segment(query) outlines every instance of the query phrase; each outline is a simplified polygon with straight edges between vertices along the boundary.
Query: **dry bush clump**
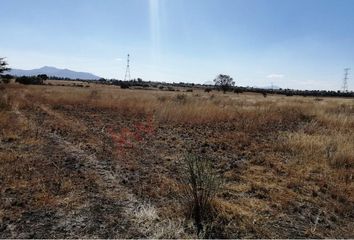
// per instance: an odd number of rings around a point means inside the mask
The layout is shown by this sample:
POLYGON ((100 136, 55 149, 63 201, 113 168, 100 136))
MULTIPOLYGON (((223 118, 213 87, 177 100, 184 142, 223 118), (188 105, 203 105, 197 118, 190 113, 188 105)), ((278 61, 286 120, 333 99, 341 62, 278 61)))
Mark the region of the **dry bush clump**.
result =
POLYGON ((9 102, 8 96, 5 92, 4 94, 1 94, 0 99, 0 111, 9 110, 10 105, 9 102))
POLYGON ((198 235, 203 232, 204 234, 209 231, 208 228, 217 214, 212 204, 217 194, 220 190, 222 183, 220 178, 213 169, 211 161, 207 158, 192 154, 187 154, 185 157, 185 168, 186 176, 184 180, 184 184, 182 194, 182 201, 186 206, 188 215, 194 219, 198 235))
POLYGON ((177 219, 173 220, 169 219, 165 219, 161 220, 157 211, 156 208, 149 203, 143 203, 137 207, 134 211, 135 223, 139 228, 143 235, 149 238, 158 239, 168 239, 185 238, 196 237, 185 231, 193 227, 190 227, 185 219, 177 219))

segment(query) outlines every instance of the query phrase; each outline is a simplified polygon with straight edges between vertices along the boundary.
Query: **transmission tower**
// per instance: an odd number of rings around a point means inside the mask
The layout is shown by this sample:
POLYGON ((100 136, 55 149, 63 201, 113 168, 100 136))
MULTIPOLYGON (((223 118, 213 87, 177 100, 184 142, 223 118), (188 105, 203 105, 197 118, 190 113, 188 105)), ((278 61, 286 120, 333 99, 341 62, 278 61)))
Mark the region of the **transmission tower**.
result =
POLYGON ((124 81, 129 81, 131 80, 130 69, 130 56, 128 53, 127 58, 127 63, 126 70, 125 74, 124 81))
POLYGON ((350 68, 345 68, 344 71, 343 87, 343 92, 348 92, 348 80, 349 72, 350 68))

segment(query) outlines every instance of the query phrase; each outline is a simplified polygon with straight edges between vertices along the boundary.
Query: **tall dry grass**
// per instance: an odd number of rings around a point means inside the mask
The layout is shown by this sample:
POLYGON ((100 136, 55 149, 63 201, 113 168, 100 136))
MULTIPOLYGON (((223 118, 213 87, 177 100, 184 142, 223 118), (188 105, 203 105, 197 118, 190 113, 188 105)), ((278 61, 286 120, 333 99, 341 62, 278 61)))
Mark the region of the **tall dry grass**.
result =
MULTIPOLYGON (((263 233, 270 237, 274 236, 271 232, 256 226, 260 226, 268 219, 261 217, 264 211, 267 217, 273 217, 280 213, 285 214, 288 208, 299 202, 309 204, 329 213, 337 214, 343 218, 351 213, 354 201, 354 118, 353 113, 354 103, 352 99, 325 98, 320 102, 313 98, 272 96, 265 97, 252 94, 221 94, 198 92, 172 92, 133 90, 124 90, 114 87, 93 85, 89 88, 75 88, 67 86, 26 86, 8 85, 0 99, 0 136, 2 141, 12 134, 19 139, 32 129, 31 122, 21 117, 24 112, 42 112, 50 122, 51 126, 56 125, 72 134, 94 135, 87 126, 79 126, 86 121, 76 122, 74 117, 70 119, 57 109, 64 108, 70 112, 80 112, 86 114, 106 112, 121 115, 130 124, 140 117, 152 116, 155 126, 167 126, 172 129, 179 125, 183 126, 184 131, 193 134, 195 127, 201 131, 206 130, 210 136, 200 140, 212 144, 226 143, 228 148, 215 150, 221 156, 220 167, 227 160, 228 170, 222 169, 227 180, 225 194, 216 196, 213 203, 220 213, 218 217, 221 224, 229 223, 224 229, 234 233, 240 231, 253 231, 263 233), (233 164, 240 157, 245 160, 245 167, 233 168, 233 164)), ((5 169, 11 169, 11 164, 17 161, 15 155, 0 156, 7 159, 5 169)), ((44 193, 36 196, 42 202, 58 201, 44 193)), ((18 187, 23 189, 30 184, 16 179, 18 187)), ((32 174, 25 169, 31 169, 28 165, 21 165, 22 174, 32 174)), ((74 188, 74 184, 68 181, 65 189, 74 188)), ((179 142, 186 141, 179 136, 174 136, 179 142)), ((166 179, 171 179, 169 173, 162 174, 166 179)), ((162 185, 167 185, 174 181, 163 181, 162 185)), ((41 185, 51 177, 46 175, 41 185)), ((61 181, 55 177, 54 182, 61 181)), ((143 211, 145 215, 150 211, 143 211)), ((41 166, 35 165, 39 170, 41 166)))

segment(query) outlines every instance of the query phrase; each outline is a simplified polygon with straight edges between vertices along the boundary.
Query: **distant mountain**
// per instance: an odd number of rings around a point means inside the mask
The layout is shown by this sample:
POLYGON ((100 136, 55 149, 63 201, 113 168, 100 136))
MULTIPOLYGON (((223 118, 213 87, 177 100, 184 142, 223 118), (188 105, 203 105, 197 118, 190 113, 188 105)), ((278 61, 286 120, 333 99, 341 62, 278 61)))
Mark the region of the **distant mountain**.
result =
POLYGON ((64 78, 76 79, 95 80, 100 79, 100 77, 90 73, 84 72, 78 72, 67 69, 60 69, 53 67, 45 66, 43 67, 38 69, 26 70, 16 69, 12 69, 9 73, 9 74, 17 76, 35 76, 41 74, 45 74, 49 76, 52 76, 64 78))

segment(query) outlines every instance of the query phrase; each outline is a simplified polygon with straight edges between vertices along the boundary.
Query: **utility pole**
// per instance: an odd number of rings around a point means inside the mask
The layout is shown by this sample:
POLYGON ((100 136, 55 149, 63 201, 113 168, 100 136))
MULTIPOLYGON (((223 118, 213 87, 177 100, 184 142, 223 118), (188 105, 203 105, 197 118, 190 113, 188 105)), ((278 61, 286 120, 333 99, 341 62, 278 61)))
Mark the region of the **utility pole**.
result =
POLYGON ((125 74, 124 81, 129 81, 131 80, 130 69, 130 56, 128 53, 127 58, 127 63, 126 70, 125 74))
POLYGON ((344 71, 343 87, 341 88, 343 88, 343 92, 348 92, 348 80, 349 72, 350 68, 345 68, 344 71))

